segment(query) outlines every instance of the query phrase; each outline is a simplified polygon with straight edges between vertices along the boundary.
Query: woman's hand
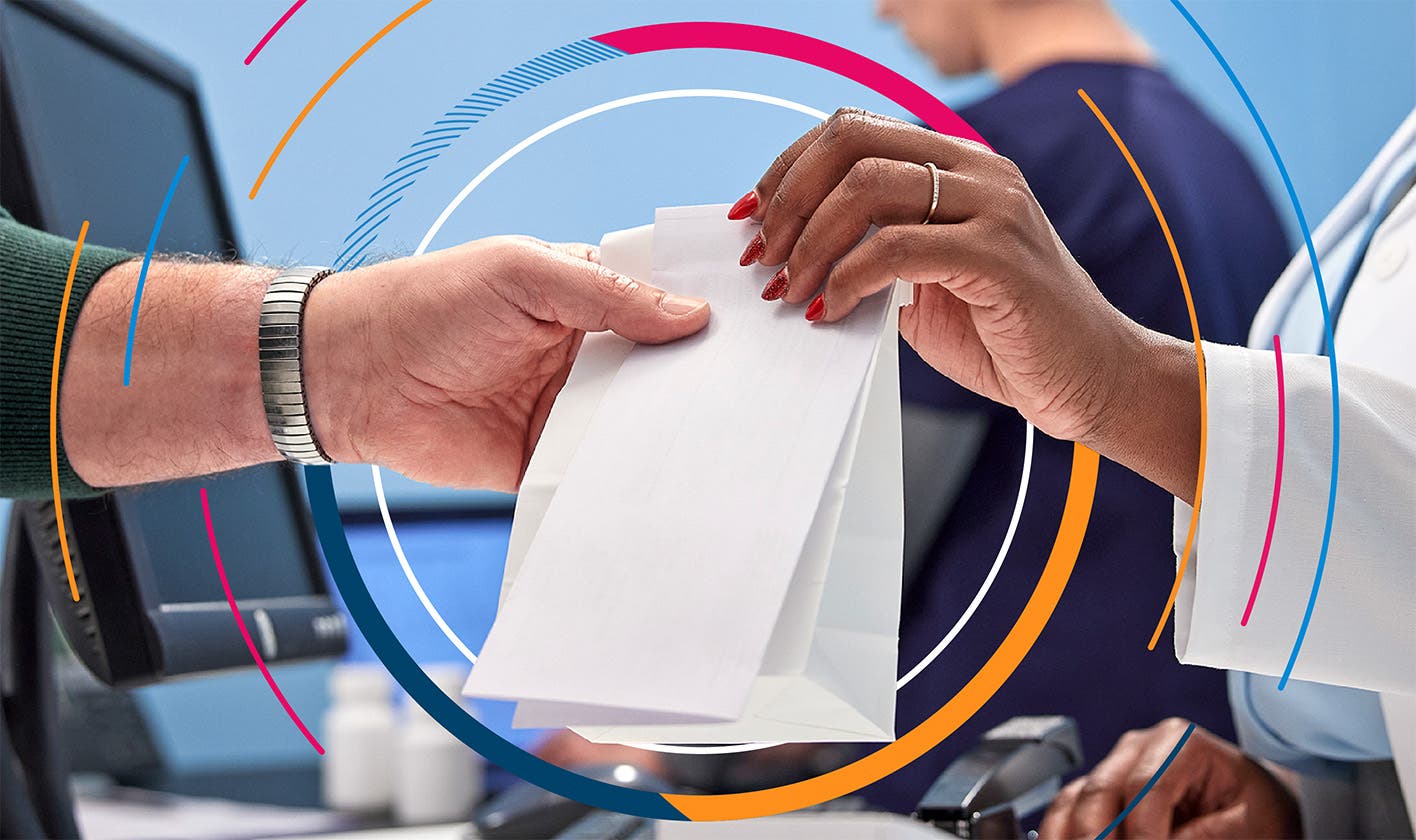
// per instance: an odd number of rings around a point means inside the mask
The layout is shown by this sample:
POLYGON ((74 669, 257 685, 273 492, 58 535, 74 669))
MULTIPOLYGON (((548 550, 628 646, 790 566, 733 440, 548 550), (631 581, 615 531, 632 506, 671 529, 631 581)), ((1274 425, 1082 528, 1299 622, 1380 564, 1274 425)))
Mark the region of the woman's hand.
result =
POLYGON ((523 237, 495 237, 420 256, 391 261, 330 278, 312 291, 306 318, 309 398, 316 434, 335 460, 382 464, 423 482, 511 491, 518 486, 555 397, 565 381, 585 332, 609 330, 636 342, 661 343, 698 332, 710 318, 706 301, 675 296, 599 266, 595 249, 587 245, 554 245, 523 237))
POLYGON ((1192 492, 1198 452, 1198 387, 1192 347, 1141 328, 1109 304, 1060 240, 1014 164, 978 144, 861 111, 842 110, 798 140, 778 157, 744 202, 763 226, 744 258, 785 267, 764 291, 764 298, 799 303, 812 300, 806 318, 830 322, 849 316, 860 300, 901 278, 915 284, 915 302, 901 311, 900 332, 930 365, 972 391, 1014 407, 1046 434, 1087 444, 1134 468, 1183 497, 1192 492), (1127 437, 1140 434, 1165 444, 1167 464, 1152 464, 1156 451, 1139 452, 1127 437), (1136 410, 1143 394, 1164 388, 1158 400, 1136 410), (936 183, 939 197, 930 213, 936 183), (873 225, 880 230, 862 242, 873 225))
MULTIPOLYGON (((1162 776, 1121 823, 1115 836, 1122 838, 1292 838, 1301 836, 1301 823, 1294 793, 1271 773, 1229 743, 1198 727, 1162 776)), ((1051 804, 1038 833, 1041 840, 1096 837, 1144 788, 1186 729, 1187 721, 1171 718, 1148 729, 1128 732, 1119 740, 1112 752, 1087 775, 1067 784, 1051 804)))

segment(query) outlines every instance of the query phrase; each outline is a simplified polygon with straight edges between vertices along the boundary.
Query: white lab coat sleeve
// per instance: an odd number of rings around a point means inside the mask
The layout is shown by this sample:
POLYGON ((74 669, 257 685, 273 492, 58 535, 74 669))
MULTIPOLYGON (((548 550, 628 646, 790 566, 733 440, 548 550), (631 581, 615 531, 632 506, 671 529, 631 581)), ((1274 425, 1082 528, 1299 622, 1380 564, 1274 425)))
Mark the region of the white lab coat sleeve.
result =
MULTIPOLYGON (((1286 415, 1284 470, 1272 546, 1248 626, 1240 625, 1263 549, 1273 496, 1278 435, 1277 380, 1273 352, 1206 343, 1207 397, 1205 476, 1196 543, 1178 594, 1175 613, 1175 651, 1181 662, 1281 676, 1300 628, 1318 564, 1328 500, 1332 449, 1332 401, 1327 357, 1295 354, 1283 355, 1286 415)), ((1331 543, 1311 621, 1291 676, 1297 679, 1416 695, 1416 500, 1416 388, 1361 367, 1340 364, 1340 469, 1331 543)), ((1175 527, 1177 559, 1184 549, 1192 509, 1177 501, 1175 527)))

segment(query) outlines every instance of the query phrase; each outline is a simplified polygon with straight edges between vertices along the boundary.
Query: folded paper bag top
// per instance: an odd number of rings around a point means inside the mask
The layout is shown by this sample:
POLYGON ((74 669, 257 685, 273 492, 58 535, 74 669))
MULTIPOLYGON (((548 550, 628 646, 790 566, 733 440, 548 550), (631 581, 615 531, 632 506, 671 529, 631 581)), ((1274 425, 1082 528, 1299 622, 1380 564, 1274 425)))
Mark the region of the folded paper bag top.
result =
POLYGON ((601 251, 606 266, 677 292, 709 298, 715 315, 703 334, 666 346, 634 346, 613 336, 589 335, 547 423, 518 499, 501 610, 465 689, 470 695, 518 701, 517 725, 578 725, 595 738, 695 736, 684 740, 885 740, 892 736, 899 596, 901 512, 895 310, 884 293, 867 300, 851 318, 834 325, 809 325, 797 307, 763 303, 758 293, 773 269, 737 266, 737 258, 756 229, 749 223, 726 221, 726 206, 660 209, 654 226, 607 236, 601 251))

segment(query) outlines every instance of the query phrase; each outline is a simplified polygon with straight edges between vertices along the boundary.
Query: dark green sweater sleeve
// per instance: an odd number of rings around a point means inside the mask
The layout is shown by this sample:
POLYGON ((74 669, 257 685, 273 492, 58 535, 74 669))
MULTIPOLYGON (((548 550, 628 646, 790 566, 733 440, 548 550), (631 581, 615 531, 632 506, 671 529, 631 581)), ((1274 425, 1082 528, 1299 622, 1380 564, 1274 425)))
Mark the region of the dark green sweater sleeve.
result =
MULTIPOLYGON (((0 497, 41 498, 52 495, 49 443, 49 412, 55 341, 74 242, 21 225, 0 207, 0 497)), ((64 352, 85 299, 101 275, 111 266, 135 256, 126 251, 85 244, 78 262, 63 331, 64 352)), ((61 437, 58 448, 58 471, 61 494, 70 497, 100 493, 77 476, 66 457, 61 437)))

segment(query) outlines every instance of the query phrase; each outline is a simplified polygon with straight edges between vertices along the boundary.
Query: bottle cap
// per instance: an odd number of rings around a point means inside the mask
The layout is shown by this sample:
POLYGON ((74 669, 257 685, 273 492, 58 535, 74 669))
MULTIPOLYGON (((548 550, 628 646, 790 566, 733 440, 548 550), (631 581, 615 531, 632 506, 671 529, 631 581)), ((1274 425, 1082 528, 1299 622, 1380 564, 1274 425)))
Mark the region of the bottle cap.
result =
MULTIPOLYGON (((466 681, 469 669, 466 665, 454 663, 422 663, 421 667, 433 683, 445 694, 461 705, 465 705, 461 696, 462 688, 466 681)), ((410 719, 415 722, 433 722, 431 716, 415 701, 410 696, 405 703, 410 719)))
POLYGON ((342 663, 335 666, 330 677, 330 692, 336 702, 359 701, 392 704, 391 679, 381 665, 369 663, 342 663))
POLYGON ((430 663, 423 665, 423 669, 432 681, 447 695, 454 698, 460 698, 463 687, 467 679, 469 670, 466 666, 455 663, 430 663))

